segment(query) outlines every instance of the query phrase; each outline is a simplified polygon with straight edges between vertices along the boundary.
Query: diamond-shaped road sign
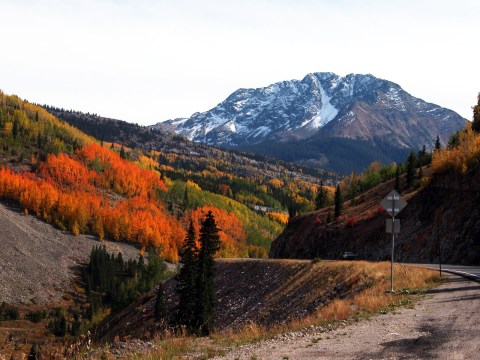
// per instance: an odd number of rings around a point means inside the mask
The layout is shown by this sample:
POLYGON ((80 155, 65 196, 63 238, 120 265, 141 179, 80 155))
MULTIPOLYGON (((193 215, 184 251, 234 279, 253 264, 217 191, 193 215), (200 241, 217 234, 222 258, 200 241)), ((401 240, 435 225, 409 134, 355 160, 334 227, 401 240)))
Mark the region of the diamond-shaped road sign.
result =
POLYGON ((407 204, 405 200, 401 198, 397 191, 393 190, 380 202, 380 204, 386 211, 390 216, 395 217, 400 211, 404 209, 407 204))

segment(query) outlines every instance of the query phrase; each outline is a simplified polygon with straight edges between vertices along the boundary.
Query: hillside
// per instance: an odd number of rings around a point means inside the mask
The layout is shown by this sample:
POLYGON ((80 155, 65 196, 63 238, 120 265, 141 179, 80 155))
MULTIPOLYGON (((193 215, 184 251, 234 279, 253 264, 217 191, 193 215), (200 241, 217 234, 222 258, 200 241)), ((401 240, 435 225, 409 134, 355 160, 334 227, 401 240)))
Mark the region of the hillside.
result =
POLYGON ((71 110, 67 110, 45 105, 45 109, 59 118, 98 139, 130 148, 132 157, 138 157, 134 150, 152 157, 158 164, 160 171, 170 178, 186 182, 190 180, 198 184, 201 188, 210 192, 230 197, 250 207, 260 206, 283 212, 304 212, 312 209, 313 193, 309 190, 323 179, 326 184, 332 184, 339 179, 335 173, 306 165, 286 162, 262 155, 223 149, 191 141, 184 137, 162 131, 96 115, 71 110), (287 186, 278 186, 279 183, 287 186))
MULTIPOLYGON (((92 248, 100 244, 98 240, 91 236, 82 235, 76 236, 55 229, 50 225, 30 215, 22 215, 19 208, 0 202, 0 267, 1 271, 0 284, 0 303, 21 304, 25 305, 58 303, 70 286, 75 275, 74 270, 78 265, 87 262, 92 248)), ((125 243, 106 243, 114 253, 121 251, 126 259, 137 257, 139 253, 138 248, 125 243)))
POLYGON ((424 146, 431 150, 438 135, 444 145, 451 134, 464 126, 465 119, 454 112, 410 95, 397 84, 370 75, 352 74, 342 77, 332 73, 310 73, 301 80, 282 81, 262 88, 250 89, 239 89, 215 107, 205 112, 193 114, 189 119, 177 119, 155 124, 152 128, 175 132, 197 142, 266 154, 283 160, 324 167, 343 173, 361 171, 374 161, 380 161, 385 164, 401 161, 410 150, 417 150, 424 146))
MULTIPOLYGON (((401 222, 401 232, 396 240, 395 247, 396 261, 431 263, 438 262, 440 253, 443 262, 469 265, 480 264, 480 211, 477 204, 480 193, 480 166, 478 162, 480 138, 468 130, 457 148, 447 149, 434 153, 431 168, 423 168, 424 179, 411 189, 405 189, 405 177, 402 178, 403 196, 409 204, 398 216, 401 222)), ((357 252, 360 259, 373 260, 387 260, 391 251, 391 235, 385 233, 385 220, 388 216, 378 204, 394 187, 394 179, 377 186, 354 200, 346 202, 344 214, 338 219, 330 223, 326 222, 328 212, 333 210, 327 208, 292 219, 283 232, 272 244, 269 256, 273 258, 310 258, 339 259, 345 250, 357 252)))
MULTIPOLYGON (((152 246, 161 249, 163 258, 175 262, 178 258, 178 245, 183 239, 185 225, 192 219, 200 219, 204 211, 213 210, 222 229, 222 256, 243 256, 262 257, 266 256, 272 239, 281 232, 286 217, 279 202, 275 197, 281 195, 294 204, 299 201, 305 206, 312 206, 311 200, 306 200, 301 194, 313 196, 310 189, 313 184, 303 178, 316 179, 308 175, 301 177, 285 175, 291 185, 287 193, 277 184, 283 184, 270 169, 271 175, 262 180, 266 185, 260 189, 261 184, 253 176, 244 178, 234 177, 213 167, 216 161, 222 161, 212 153, 202 155, 204 170, 192 171, 194 164, 180 154, 172 160, 169 155, 155 150, 133 149, 117 144, 100 142, 52 115, 42 108, 14 96, 10 96, 0 92, 0 197, 20 204, 23 212, 33 214, 60 229, 76 234, 91 234, 103 239, 136 243, 143 249, 152 246), (175 162, 180 161, 191 170, 176 170, 172 166, 159 164, 159 158, 168 158, 175 162), (265 211, 256 212, 251 208, 255 206, 264 206, 265 211), (209 186, 216 189, 216 195, 209 190, 209 186)), ((225 166, 234 166, 225 161, 225 166)))
MULTIPOLYGON (((317 263, 309 261, 284 260, 222 259, 217 261, 217 275, 215 281, 217 292, 217 302, 215 320, 215 332, 237 332, 249 326, 268 329, 281 325, 288 325, 296 321, 301 321, 321 310, 327 309, 332 303, 346 299, 347 304, 350 298, 363 292, 368 297, 367 293, 376 287, 388 282, 388 263, 370 265, 363 262, 327 262, 317 263)), ((174 290, 176 283, 174 278, 164 283, 164 289, 168 318, 161 322, 156 322, 153 314, 156 291, 150 292, 121 312, 100 324, 95 333, 95 338, 100 342, 110 342, 116 337, 121 340, 130 338, 151 339, 166 330, 165 326, 173 319, 177 300, 174 290)), ((336 319, 341 313, 331 309, 331 314, 321 313, 325 321, 336 319)), ((411 276, 413 269, 403 268, 403 275, 399 275, 399 284, 411 276)), ((367 300, 364 305, 359 305, 356 311, 371 311, 367 300)), ((419 286, 410 280, 410 287, 419 286)), ((433 273, 426 275, 431 277, 433 273)))

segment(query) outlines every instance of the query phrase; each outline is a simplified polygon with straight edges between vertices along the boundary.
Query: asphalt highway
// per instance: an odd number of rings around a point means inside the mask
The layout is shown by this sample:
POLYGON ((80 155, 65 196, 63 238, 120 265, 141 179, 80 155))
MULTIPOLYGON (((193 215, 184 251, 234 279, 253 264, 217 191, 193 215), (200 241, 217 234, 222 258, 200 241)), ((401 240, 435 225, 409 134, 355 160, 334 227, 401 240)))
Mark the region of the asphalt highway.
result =
MULTIPOLYGON (((480 282, 480 266, 468 266, 454 265, 442 264, 442 271, 466 277, 473 280, 480 282)), ((434 269, 439 269, 439 264, 428 264, 427 267, 434 269)))

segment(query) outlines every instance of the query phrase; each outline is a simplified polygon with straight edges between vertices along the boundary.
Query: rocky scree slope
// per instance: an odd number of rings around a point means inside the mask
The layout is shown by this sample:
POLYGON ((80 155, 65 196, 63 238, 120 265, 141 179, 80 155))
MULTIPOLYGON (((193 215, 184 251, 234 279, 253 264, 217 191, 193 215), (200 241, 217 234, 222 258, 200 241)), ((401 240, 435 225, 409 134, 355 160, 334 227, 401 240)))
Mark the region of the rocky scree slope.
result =
POLYGON ((152 128, 174 131, 196 142, 263 153, 289 161, 306 162, 318 166, 324 165, 335 170, 343 168, 335 164, 347 156, 354 157, 360 148, 366 158, 356 170, 364 167, 374 160, 402 160, 408 149, 432 148, 438 134, 442 143, 446 143, 451 133, 463 127, 465 120, 455 112, 413 97, 395 83, 368 75, 352 74, 342 77, 332 73, 310 73, 301 80, 282 81, 263 88, 251 89, 239 89, 214 108, 206 112, 193 114, 190 118, 182 118, 155 124, 152 128), (346 146, 350 148, 346 155, 329 148, 346 146), (304 144, 307 148, 302 151, 297 149, 304 144), (379 148, 374 153, 369 147, 379 148))
MULTIPOLYGON (((42 221, 33 216, 21 214, 18 208, 0 201, 0 303, 4 302, 12 304, 47 304, 61 301, 64 294, 70 287, 75 275, 75 268, 88 261, 91 250, 94 246, 99 246, 103 244, 92 236, 82 235, 76 236, 65 233, 42 221)), ((138 249, 128 244, 116 243, 109 243, 109 249, 114 252, 121 250, 125 260, 139 256, 138 249)))
MULTIPOLYGON (((407 262, 438 263, 440 253, 443 263, 474 265, 480 264, 480 210, 478 206, 480 195, 480 165, 476 167, 464 175, 456 174, 433 175, 430 183, 424 188, 401 194, 409 203, 397 218, 401 220, 401 232, 395 242, 395 261, 407 262)), ((280 236, 272 244, 269 255, 272 258, 290 258, 307 259, 317 257, 325 259, 340 259, 344 251, 352 251, 358 254, 359 259, 374 260, 388 260, 391 252, 391 235, 385 233, 385 220, 389 217, 378 204, 394 187, 393 179, 356 198, 354 202, 345 202, 346 208, 340 219, 327 224, 326 219, 328 212, 333 212, 331 208, 323 209, 291 220, 280 236)), ((424 173, 429 175, 429 169, 424 168, 424 173)))

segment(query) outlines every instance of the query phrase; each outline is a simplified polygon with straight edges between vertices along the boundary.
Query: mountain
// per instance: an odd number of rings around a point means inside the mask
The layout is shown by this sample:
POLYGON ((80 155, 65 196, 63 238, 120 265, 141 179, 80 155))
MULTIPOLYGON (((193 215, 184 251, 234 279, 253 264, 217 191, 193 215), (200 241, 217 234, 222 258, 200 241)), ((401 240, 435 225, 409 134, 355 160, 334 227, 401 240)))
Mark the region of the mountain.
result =
POLYGON ((377 159, 385 163, 393 161, 402 161, 411 149, 418 150, 424 145, 428 148, 433 148, 437 134, 444 145, 451 134, 464 126, 465 120, 455 112, 413 97, 395 83, 368 75, 352 74, 342 77, 332 73, 310 73, 301 80, 282 81, 263 88, 251 89, 239 89, 214 108, 206 112, 193 114, 189 119, 181 118, 156 124, 151 128, 173 131, 194 141, 223 147, 240 149, 272 155, 283 160, 308 163, 317 166, 324 166, 340 172, 359 171, 377 159))

